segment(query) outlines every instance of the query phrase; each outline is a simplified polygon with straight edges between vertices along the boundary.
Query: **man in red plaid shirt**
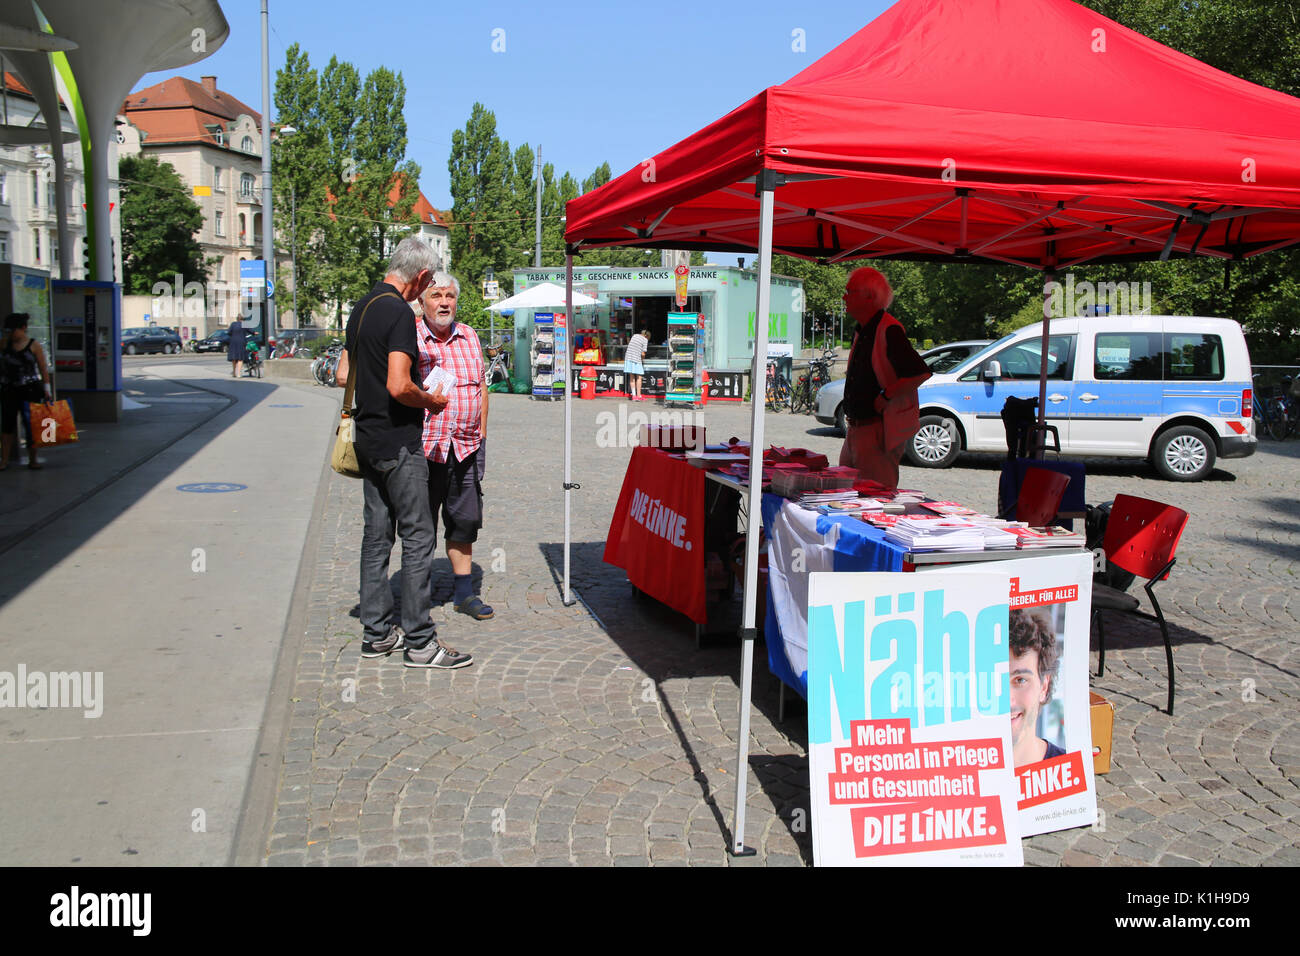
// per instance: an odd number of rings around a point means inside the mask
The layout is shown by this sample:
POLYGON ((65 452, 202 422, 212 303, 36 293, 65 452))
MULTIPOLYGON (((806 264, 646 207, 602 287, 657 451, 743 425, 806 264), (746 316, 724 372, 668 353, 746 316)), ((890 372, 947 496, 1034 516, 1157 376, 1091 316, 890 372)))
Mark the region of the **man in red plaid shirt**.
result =
POLYGON ((424 454, 428 460, 430 508, 436 528, 441 513, 447 552, 455 579, 453 602, 455 609, 478 620, 490 619, 494 612, 472 590, 472 547, 482 523, 482 480, 484 473, 488 396, 482 351, 477 334, 471 327, 455 320, 460 285, 452 275, 439 271, 421 297, 423 318, 416 318, 420 378, 425 381, 436 366, 453 376, 454 382, 444 389, 451 399, 438 415, 426 414, 423 429, 424 454))

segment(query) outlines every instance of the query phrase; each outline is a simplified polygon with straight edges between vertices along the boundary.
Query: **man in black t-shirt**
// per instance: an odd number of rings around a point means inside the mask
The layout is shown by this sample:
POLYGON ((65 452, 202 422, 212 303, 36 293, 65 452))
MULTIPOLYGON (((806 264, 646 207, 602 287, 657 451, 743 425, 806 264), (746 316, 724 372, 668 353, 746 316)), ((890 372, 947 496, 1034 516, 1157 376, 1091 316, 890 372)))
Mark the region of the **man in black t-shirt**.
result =
POLYGON ((440 390, 432 395, 424 389, 418 375, 418 353, 412 309, 408 303, 417 300, 441 264, 433 250, 421 240, 411 236, 398 244, 384 279, 355 304, 347 324, 345 350, 340 360, 339 379, 345 381, 351 366, 355 366, 355 445, 363 474, 364 526, 360 562, 360 617, 364 630, 362 657, 380 657, 402 648, 406 666, 451 669, 472 664, 472 657, 439 643, 430 614, 430 572, 435 535, 428 499, 428 470, 421 439, 425 410, 438 414, 449 402, 440 390), (401 626, 393 624, 394 603, 387 576, 395 530, 402 540, 401 626))

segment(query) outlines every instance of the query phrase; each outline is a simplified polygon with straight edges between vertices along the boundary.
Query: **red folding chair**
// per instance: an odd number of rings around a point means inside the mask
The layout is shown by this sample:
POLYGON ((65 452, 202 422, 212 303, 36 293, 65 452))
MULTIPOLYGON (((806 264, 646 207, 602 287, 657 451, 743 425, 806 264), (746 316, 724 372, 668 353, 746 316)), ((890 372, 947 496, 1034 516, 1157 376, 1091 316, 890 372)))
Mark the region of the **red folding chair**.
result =
POLYGON ((1104 585, 1094 584, 1092 596, 1092 620, 1096 622, 1099 636, 1099 677, 1104 671, 1105 636, 1101 611, 1106 610, 1121 611, 1157 621, 1160 626, 1166 651, 1168 670, 1168 698, 1167 711, 1172 717, 1175 688, 1172 651, 1167 625, 1153 589, 1156 582, 1167 578, 1176 561, 1175 552, 1188 519, 1186 511, 1156 501, 1121 494, 1116 496, 1103 538, 1103 549, 1110 563, 1145 580, 1144 588, 1155 611, 1154 615, 1140 611, 1138 599, 1130 594, 1104 585))
POLYGON ((1048 469, 1031 467, 1026 469, 1021 488, 1016 501, 1016 520, 1027 523, 1031 527, 1042 527, 1051 523, 1058 513, 1066 488, 1071 480, 1069 476, 1048 469))

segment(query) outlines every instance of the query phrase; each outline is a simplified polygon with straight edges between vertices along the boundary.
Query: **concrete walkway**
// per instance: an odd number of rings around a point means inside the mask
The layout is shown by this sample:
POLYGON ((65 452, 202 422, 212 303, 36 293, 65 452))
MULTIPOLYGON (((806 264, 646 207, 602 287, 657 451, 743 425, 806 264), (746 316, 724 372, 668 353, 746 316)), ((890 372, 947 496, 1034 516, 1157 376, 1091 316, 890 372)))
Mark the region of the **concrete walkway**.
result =
POLYGON ((229 860, 313 505, 339 392, 228 378, 222 365, 178 359, 126 368, 126 398, 145 407, 125 411, 121 425, 86 425, 80 444, 44 452, 45 470, 12 469, 0 477, 0 548, 6 568, 0 600, 0 673, 85 671, 102 675, 102 716, 86 717, 84 707, 2 707, 0 720, 0 864, 224 864, 229 860), (222 493, 217 482, 246 486, 222 493), (196 494, 177 489, 187 483, 201 486, 196 494))

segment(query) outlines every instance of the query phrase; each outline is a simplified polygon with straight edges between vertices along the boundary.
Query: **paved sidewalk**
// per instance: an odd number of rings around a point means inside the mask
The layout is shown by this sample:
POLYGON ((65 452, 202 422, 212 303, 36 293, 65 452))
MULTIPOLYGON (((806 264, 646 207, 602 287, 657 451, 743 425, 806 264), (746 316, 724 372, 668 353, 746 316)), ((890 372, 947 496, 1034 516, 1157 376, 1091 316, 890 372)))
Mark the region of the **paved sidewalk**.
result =
POLYGON ((329 422, 337 413, 338 395, 229 378, 223 363, 190 362, 179 358, 124 368, 127 397, 147 407, 126 411, 119 425, 86 425, 80 444, 48 451, 44 470, 3 474, 5 589, 0 594, 0 671, 100 673, 103 715, 87 718, 84 707, 0 708, 0 865, 224 864, 230 857, 308 524, 329 422), (230 482, 247 487, 226 493, 185 493, 178 485, 230 482))
MULTIPOLYGON (((739 650, 734 642, 697 648, 685 618, 634 597, 622 572, 601 563, 603 542, 630 450, 596 447, 596 435, 621 406, 613 401, 579 402, 574 410, 574 586, 584 603, 563 608, 559 593, 563 406, 494 395, 487 477, 487 524, 474 551, 484 599, 498 610, 493 622, 473 622, 444 603, 433 612, 444 641, 476 655, 474 667, 450 673, 410 672, 397 659, 360 661, 357 604, 360 484, 328 474, 304 601, 286 743, 279 765, 262 784, 274 809, 260 856, 273 865, 321 864, 802 865, 809 863, 806 722, 798 705, 777 725, 776 686, 757 647, 746 841, 758 854, 746 860, 728 856, 734 786, 739 650)), ((1297 559, 1300 555, 1300 442, 1225 464, 1213 480, 1191 486, 1162 482, 1141 464, 1089 465, 1087 498, 1096 503, 1124 491, 1175 502, 1192 513, 1173 577, 1160 590, 1174 634, 1178 687, 1176 717, 1163 714, 1166 663, 1156 625, 1108 625, 1107 673, 1093 683, 1117 708, 1113 772, 1099 779, 1100 824, 1025 840, 1026 862, 1044 865, 1300 864, 1300 772, 1297 559)), ((995 507, 998 462, 990 457, 941 472, 904 468, 902 483, 987 510, 995 507)), ((840 441, 808 417, 768 415, 768 441, 837 453, 840 441)), ((704 414, 711 436, 748 435, 747 409, 714 405, 704 414)), ((450 568, 443 555, 434 567, 438 601, 450 598, 450 568)))

